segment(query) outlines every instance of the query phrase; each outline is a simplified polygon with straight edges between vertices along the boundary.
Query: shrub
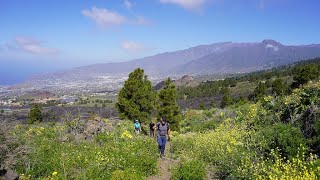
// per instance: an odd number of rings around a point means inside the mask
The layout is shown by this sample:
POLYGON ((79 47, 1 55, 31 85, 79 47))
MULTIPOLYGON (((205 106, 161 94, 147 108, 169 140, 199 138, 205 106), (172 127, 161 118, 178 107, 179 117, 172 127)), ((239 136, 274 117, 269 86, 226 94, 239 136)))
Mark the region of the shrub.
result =
POLYGON ((302 179, 300 180, 307 179, 320 179, 320 173, 319 160, 314 159, 312 154, 309 158, 309 162, 305 160, 306 158, 304 154, 298 153, 296 156, 289 160, 287 160, 280 155, 276 150, 272 150, 270 154, 272 157, 272 159, 263 159, 259 158, 251 159, 245 156, 242 161, 242 165, 238 167, 232 178, 235 179, 302 179))
POLYGON ((211 130, 213 130, 217 127, 220 122, 216 119, 219 119, 214 115, 215 113, 215 109, 210 109, 212 110, 190 110, 186 111, 184 115, 184 119, 182 121, 181 131, 182 133, 191 132, 203 132, 211 130))
POLYGON ((285 82, 281 79, 279 78, 275 80, 272 84, 272 92, 278 95, 281 95, 286 94, 288 89, 287 86, 286 82, 285 82))
POLYGON ((257 132, 256 137, 257 144, 260 144, 260 150, 266 155, 268 155, 271 151, 273 149, 279 148, 281 154, 286 157, 289 158, 297 156, 298 150, 301 146, 304 147, 306 146, 305 140, 302 135, 300 131, 298 129, 287 124, 278 123, 273 125, 264 127, 259 131, 257 132))
POLYGON ((200 180, 204 179, 204 178, 206 174, 205 163, 201 161, 193 159, 189 160, 184 160, 180 162, 178 166, 172 169, 172 179, 175 180, 200 180))
POLYGON ((32 124, 36 122, 41 122, 43 118, 41 111, 41 107, 39 105, 35 104, 35 106, 34 104, 30 110, 29 115, 28 124, 32 124))
POLYGON ((196 133, 190 133, 176 137, 172 142, 173 148, 174 153, 180 154, 180 156, 187 157, 192 157, 196 159, 204 162, 209 165, 216 166, 220 174, 224 178, 230 174, 240 164, 243 153, 247 153, 245 147, 246 139, 250 133, 244 127, 233 125, 230 121, 232 120, 227 120, 222 124, 214 131, 207 132, 202 134, 196 133))

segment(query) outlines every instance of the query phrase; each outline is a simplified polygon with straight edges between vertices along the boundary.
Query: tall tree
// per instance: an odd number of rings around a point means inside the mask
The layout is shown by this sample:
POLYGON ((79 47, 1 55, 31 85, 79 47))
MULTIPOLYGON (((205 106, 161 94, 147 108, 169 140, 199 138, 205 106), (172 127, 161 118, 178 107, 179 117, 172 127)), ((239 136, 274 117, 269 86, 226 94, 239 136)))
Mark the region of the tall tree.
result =
POLYGON ((36 105, 33 105, 31 109, 30 108, 28 123, 31 124, 35 123, 36 122, 42 122, 43 118, 41 110, 41 107, 39 105, 35 104, 36 105))
POLYGON ((154 109, 154 107, 156 96, 151 83, 148 79, 146 75, 144 75, 144 70, 139 68, 138 68, 129 74, 129 78, 125 82, 123 87, 120 91, 118 97, 118 102, 116 103, 116 107, 119 112, 119 116, 122 118, 126 118, 130 119, 137 118, 143 123, 148 123, 151 119, 151 115, 154 109))
POLYGON ((223 108, 232 104, 232 100, 230 96, 230 92, 228 88, 224 93, 224 95, 221 101, 220 107, 223 108))
POLYGON ((169 77, 165 82, 163 87, 158 94, 158 98, 159 104, 157 107, 157 116, 160 117, 165 116, 168 121, 170 124, 170 128, 175 131, 179 131, 181 119, 180 113, 180 109, 176 101, 177 97, 177 93, 175 85, 173 84, 171 79, 169 77))

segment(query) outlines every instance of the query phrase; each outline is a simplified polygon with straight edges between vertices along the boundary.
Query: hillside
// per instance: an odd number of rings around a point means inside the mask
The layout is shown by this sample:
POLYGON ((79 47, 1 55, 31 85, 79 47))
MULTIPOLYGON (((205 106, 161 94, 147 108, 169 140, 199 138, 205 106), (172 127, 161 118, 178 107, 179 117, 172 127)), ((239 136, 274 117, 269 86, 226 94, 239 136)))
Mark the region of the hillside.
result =
POLYGON ((181 108, 185 109, 186 108, 199 109, 200 107, 205 108, 215 107, 219 106, 224 93, 226 89, 230 91, 230 95, 235 103, 236 102, 246 100, 253 100, 254 93, 255 89, 260 82, 264 83, 266 87, 265 95, 273 95, 273 84, 277 79, 281 79, 286 92, 289 93, 296 86, 293 80, 297 70, 301 69, 314 65, 315 69, 312 71, 308 71, 308 75, 315 73, 316 77, 320 71, 320 58, 305 60, 290 64, 277 67, 271 69, 265 70, 242 74, 231 74, 223 80, 204 81, 197 86, 193 87, 181 86, 177 86, 179 99, 178 101, 181 108))
MULTIPOLYGON (((191 76, 187 75, 182 76, 180 79, 174 80, 173 79, 173 83, 174 83, 176 87, 195 87, 199 85, 200 83, 191 76)), ((164 81, 160 81, 162 82, 157 83, 154 87, 155 90, 160 90, 164 85, 164 81)))
MULTIPOLYGON (((198 110, 190 109, 182 112, 180 132, 171 132, 171 139, 167 146, 165 159, 158 158, 156 140, 144 134, 136 135, 132 130, 132 121, 128 120, 118 121, 100 118, 96 116, 89 117, 89 119, 80 119, 76 118, 70 121, 62 113, 60 118, 65 121, 53 123, 22 124, 13 120, 9 122, 2 118, 0 120, 0 139, 2 143, 0 147, 0 178, 25 179, 156 179, 164 178, 171 179, 320 179, 319 150, 320 85, 318 81, 319 75, 315 81, 304 84, 288 95, 266 96, 256 102, 248 102, 236 104, 225 108, 212 108, 205 110, 198 110)), ((148 128, 146 123, 143 128, 148 128)))

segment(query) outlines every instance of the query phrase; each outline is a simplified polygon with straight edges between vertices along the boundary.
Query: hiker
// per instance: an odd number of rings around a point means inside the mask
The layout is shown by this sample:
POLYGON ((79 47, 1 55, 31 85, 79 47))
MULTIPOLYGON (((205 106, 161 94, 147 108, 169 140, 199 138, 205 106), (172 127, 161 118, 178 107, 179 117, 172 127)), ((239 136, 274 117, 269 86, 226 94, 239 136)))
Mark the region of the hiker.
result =
POLYGON ((150 137, 154 137, 154 135, 155 123, 154 122, 150 122, 149 126, 150 132, 150 137))
POLYGON ((138 120, 135 120, 134 126, 134 130, 136 134, 139 134, 141 130, 141 126, 138 120))
POLYGON ((157 122, 156 126, 157 132, 157 140, 160 153, 160 157, 163 158, 165 158, 164 157, 165 146, 167 141, 167 137, 168 135, 168 140, 170 140, 170 130, 169 123, 167 122, 165 117, 162 117, 160 122, 157 122))

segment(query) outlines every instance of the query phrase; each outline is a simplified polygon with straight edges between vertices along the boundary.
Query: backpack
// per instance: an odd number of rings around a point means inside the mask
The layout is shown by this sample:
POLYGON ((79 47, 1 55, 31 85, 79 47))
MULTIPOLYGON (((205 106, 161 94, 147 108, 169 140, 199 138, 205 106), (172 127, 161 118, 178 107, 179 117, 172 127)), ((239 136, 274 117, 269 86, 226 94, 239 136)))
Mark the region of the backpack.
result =
POLYGON ((134 125, 135 129, 139 129, 140 127, 140 123, 134 123, 134 125))
MULTIPOLYGON (((166 132, 167 134, 169 129, 170 129, 168 121, 167 123, 166 121, 164 125, 161 126, 166 126, 167 127, 166 132)), ((157 124, 157 129, 158 133, 160 133, 160 128, 161 122, 160 122, 158 123, 157 124)), ((160 135, 161 134, 159 134, 159 135, 160 135)))

